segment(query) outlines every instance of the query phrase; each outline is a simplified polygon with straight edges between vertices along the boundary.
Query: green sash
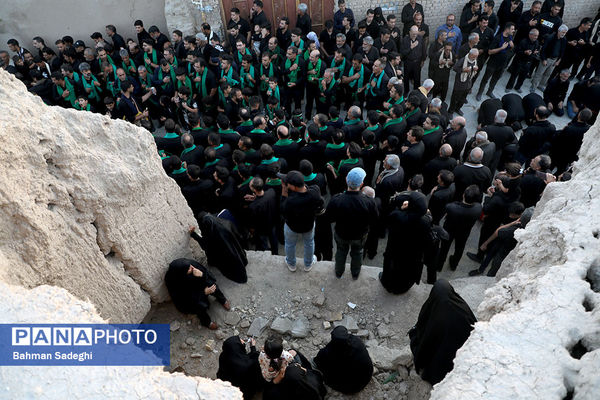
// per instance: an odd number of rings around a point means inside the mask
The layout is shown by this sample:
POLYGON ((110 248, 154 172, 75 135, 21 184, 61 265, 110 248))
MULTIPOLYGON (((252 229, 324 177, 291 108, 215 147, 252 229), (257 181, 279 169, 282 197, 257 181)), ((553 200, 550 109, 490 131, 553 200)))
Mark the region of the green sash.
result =
MULTIPOLYGON (((176 77, 174 69, 171 67, 170 66, 169 72, 171 80, 170 84, 171 83, 173 83, 176 81, 176 77)), ((164 77, 162 67, 159 67, 158 78, 158 80, 162 81, 164 77)), ((160 87, 164 90, 166 90, 169 84, 170 83, 163 83, 160 87)))
POLYGON ((188 153, 196 149, 196 145, 194 143, 191 147, 187 148, 182 151, 181 156, 183 156, 183 155, 188 153))
MULTIPOLYGON (((356 80, 351 81, 348 85, 350 88, 354 88, 355 84, 357 89, 363 88, 364 84, 364 65, 361 64, 361 68, 359 74, 359 78, 356 80)), ((354 69, 354 67, 351 67, 348 74, 349 78, 355 74, 354 69)), ((354 97, 356 92, 354 92, 353 95, 354 97)))
POLYGON ((403 120, 403 118, 401 117, 398 118, 389 120, 383 127, 384 129, 391 125, 397 124, 402 122, 403 120))
MULTIPOLYGON (((264 67, 261 62, 260 69, 260 77, 265 76, 265 74, 267 78, 274 76, 274 72, 272 62, 270 62, 269 65, 269 69, 267 74, 266 75, 264 71, 264 67)), ((260 84, 260 91, 263 92, 267 91, 269 87, 268 84, 268 80, 266 81, 262 81, 261 79, 260 84)))
POLYGON ((336 75, 336 79, 339 79, 342 75, 345 69, 346 60, 345 57, 344 57, 340 65, 335 66, 335 59, 332 59, 330 67, 333 68, 337 68, 338 70, 338 72, 334 75, 336 75))
MULTIPOLYGON (((382 79, 384 75, 384 72, 382 71, 376 81, 376 88, 380 88, 382 79)), ((373 91, 373 87, 371 86, 369 86, 369 90, 371 95, 374 97, 376 97, 376 95, 373 91)), ((375 77, 374 73, 372 73, 369 79, 369 84, 375 77)))
MULTIPOLYGON (((296 83, 299 67, 295 70, 289 72, 289 82, 292 83, 296 83)), ((294 64, 298 64, 298 57, 297 55, 295 59, 293 62, 287 58, 285 64, 284 63, 284 67, 287 71, 294 64)))
POLYGON ((137 73, 136 65, 135 64, 131 58, 130 59, 130 63, 129 67, 123 60, 122 63, 122 67, 125 71, 127 75, 131 76, 135 76, 137 73), (135 72, 131 72, 130 69, 132 66, 135 72))
MULTIPOLYGON (((201 97, 203 98, 207 96, 208 92, 207 91, 206 84, 207 68, 205 67, 202 73, 201 78, 201 82, 195 82, 196 87, 197 91, 201 93, 201 97)), ((195 72, 195 78, 199 76, 199 72, 195 72)))
POLYGON ((102 90, 94 84, 94 82, 98 82, 98 81, 94 76, 92 73, 91 78, 92 83, 91 84, 87 82, 85 78, 81 79, 84 89, 91 88, 91 90, 88 95, 88 99, 92 100, 101 101, 100 94, 102 90))
POLYGON ((178 90, 182 87, 180 86, 185 86, 189 88, 190 92, 190 98, 193 91, 193 89, 192 84, 190 79, 186 75, 184 83, 183 81, 182 83, 179 79, 176 80, 177 84, 177 90, 178 90))
POLYGON ((227 73, 225 75, 224 72, 221 68, 221 78, 225 77, 228 84, 232 86, 238 85, 239 83, 237 80, 233 79, 232 75, 233 73, 233 69, 230 65, 230 67, 227 73))
POLYGON ((309 62, 309 64, 307 74, 307 78, 308 82, 313 83, 314 83, 315 80, 319 80, 320 73, 322 61, 319 58, 315 66, 312 62, 309 62))
POLYGON ((58 93, 61 98, 66 88, 69 92, 69 96, 67 96, 64 100, 70 103, 72 107, 76 108, 76 98, 75 91, 72 84, 65 78, 65 89, 63 89, 58 85, 56 85, 57 91, 58 93))
POLYGON ((255 84, 246 77, 249 76, 255 79, 254 72, 254 66, 250 65, 249 71, 247 72, 242 68, 241 67, 240 73, 241 87, 242 89, 246 87, 253 88, 255 87, 255 84))
MULTIPOLYGON (((152 65, 150 64, 150 58, 146 52, 144 52, 144 60, 145 66, 148 72, 151 73, 154 71, 152 65)), ((158 64, 157 53, 155 49, 153 49, 152 52, 152 60, 151 62, 154 64, 158 64)))

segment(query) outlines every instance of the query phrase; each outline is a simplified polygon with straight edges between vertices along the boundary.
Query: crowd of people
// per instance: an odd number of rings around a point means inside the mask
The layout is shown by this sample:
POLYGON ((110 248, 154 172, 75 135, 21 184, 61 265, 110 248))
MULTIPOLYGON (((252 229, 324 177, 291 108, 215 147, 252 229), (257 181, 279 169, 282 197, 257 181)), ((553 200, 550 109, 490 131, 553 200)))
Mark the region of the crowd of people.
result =
POLYGON ((199 33, 173 31, 170 38, 153 25, 146 31, 142 20, 134 21, 137 37, 124 39, 112 24, 90 35, 93 45, 67 36, 55 41, 56 53, 39 35, 33 38, 34 53, 24 49, 14 38, 7 42, 10 52, 0 50, 0 66, 20 79, 47 104, 96 112, 128 121, 152 131, 165 169, 178 183, 194 214, 211 213, 229 221, 239 244, 232 252, 236 254, 235 279, 245 281, 243 249, 278 251, 283 243, 288 269, 296 272, 296 246, 299 239, 304 247, 303 269, 308 272, 317 260, 335 260, 335 275, 341 279, 349 252, 352 278, 358 279, 363 257, 376 257, 379 239, 388 236, 380 281, 390 292, 401 293, 419 282, 424 264, 431 284, 448 259, 450 269, 457 269, 473 225, 483 219, 477 251, 466 255, 482 264, 472 275, 482 274, 491 262, 491 276, 515 243, 511 232, 524 225, 521 216, 526 208, 534 206, 548 182, 567 178, 585 134, 600 109, 599 19, 582 18, 578 26, 569 28, 562 23, 563 0, 536 1, 524 12, 521 0, 504 0, 495 13, 495 1, 470 0, 459 16, 448 15, 445 24, 429 31, 422 5, 410 0, 399 17, 382 15, 381 8, 367 11, 365 19, 355 20, 353 12, 340 0, 333 20, 325 21, 323 32, 314 33, 305 3, 299 5, 296 27, 291 28, 289 18, 281 17, 277 28, 270 25, 260 0, 255 0, 249 21, 242 18, 238 9, 232 8, 223 41, 206 22, 199 33), (480 103, 477 131, 468 133, 461 109, 471 91, 480 102, 484 91, 488 97, 480 103), (547 119, 553 114, 567 114, 572 120, 559 130, 547 119), (501 99, 493 93, 505 69, 510 76, 501 99), (526 80, 531 81, 531 92, 523 97, 519 94, 526 80), (455 71, 449 105, 446 104, 451 72, 455 71), (428 58, 427 79, 421 81, 422 68, 428 58), (576 75, 579 80, 569 92, 570 82, 576 75), (454 254, 447 256, 454 242, 454 254), (161 125, 166 133, 158 134, 161 125))
MULTIPOLYGON (((375 258, 381 238, 386 238, 380 282, 391 293, 404 293, 420 281, 425 266, 428 283, 434 284, 447 262, 451 271, 459 265, 473 227, 481 220, 477 250, 465 254, 481 265, 468 275, 494 275, 515 244, 514 231, 526 225, 547 184, 568 178, 584 136, 600 110, 600 18, 582 18, 577 26, 568 28, 562 21, 564 0, 535 1, 524 12, 522 0, 503 0, 499 7, 492 1, 469 0, 459 16, 447 15, 445 24, 430 30, 422 5, 410 0, 399 16, 383 14, 378 6, 359 21, 342 0, 332 20, 325 21, 323 32, 313 32, 306 4, 300 3, 294 28, 287 17, 279 18, 279 25, 271 27, 260 0, 254 1, 249 21, 232 7, 223 38, 205 22, 200 33, 173 30, 169 37, 153 25, 146 30, 142 21, 134 21, 137 37, 124 39, 112 24, 90 35, 91 42, 66 36, 54 42, 55 50, 39 36, 33 38, 34 51, 27 51, 15 38, 6 42, 10 51, 0 50, 0 67, 20 79, 47 104, 104 114, 114 119, 124 119, 152 132, 165 170, 177 183, 198 220, 202 235, 189 231, 206 251, 209 265, 218 267, 227 279, 246 283, 246 248, 278 254, 280 245, 284 247, 286 268, 297 271, 296 246, 300 239, 304 248, 303 271, 309 272, 317 260, 335 260, 334 276, 342 278, 349 252, 351 278, 358 279, 364 257, 375 258), (479 104, 477 130, 468 133, 462 108, 471 92, 479 104), (558 128, 547 119, 554 114, 572 119, 558 128), (503 94, 497 86, 505 71, 509 78, 503 94), (520 95, 527 81, 529 94, 520 95)), ((228 310, 230 306, 208 269, 191 259, 174 260, 165 281, 180 311, 198 314, 203 325, 217 329, 207 312, 210 294, 228 310), (202 292, 187 293, 200 284, 202 292)), ((276 380, 282 364, 289 363, 301 379, 310 380, 309 365, 295 355, 273 350, 279 370, 259 358, 263 378, 276 380)), ((226 341, 224 352, 240 352, 243 345, 238 338, 226 341)), ((348 333, 336 329, 331 341, 349 343, 348 333)), ((464 321, 475 319, 465 311, 464 321)))

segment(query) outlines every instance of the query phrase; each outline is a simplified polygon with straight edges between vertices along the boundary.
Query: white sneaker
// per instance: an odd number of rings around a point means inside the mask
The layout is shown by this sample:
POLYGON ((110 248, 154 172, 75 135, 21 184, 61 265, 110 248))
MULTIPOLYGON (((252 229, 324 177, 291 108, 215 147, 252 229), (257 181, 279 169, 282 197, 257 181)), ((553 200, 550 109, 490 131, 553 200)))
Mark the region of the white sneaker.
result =
POLYGON ((313 255, 312 261, 310 265, 309 266, 305 266, 304 269, 307 273, 308 272, 312 269, 313 265, 317 262, 317 258, 316 255, 313 255))
POLYGON ((296 270, 296 266, 293 266, 288 263, 287 262, 284 257, 284 263, 291 272, 295 272, 296 270))

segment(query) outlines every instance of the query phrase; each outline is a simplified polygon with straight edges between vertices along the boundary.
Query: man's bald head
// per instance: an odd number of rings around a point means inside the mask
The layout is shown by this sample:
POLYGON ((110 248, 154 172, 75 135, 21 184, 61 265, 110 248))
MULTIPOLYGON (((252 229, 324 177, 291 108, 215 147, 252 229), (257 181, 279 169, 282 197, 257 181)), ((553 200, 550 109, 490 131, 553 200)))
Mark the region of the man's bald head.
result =
POLYGON ((372 187, 368 186, 364 186, 361 191, 364 194, 368 197, 373 198, 375 198, 375 191, 372 187))
POLYGON ((311 50, 310 56, 317 58, 319 58, 320 54, 321 53, 317 50, 313 50, 312 52, 311 50))
POLYGON ((466 125, 466 119, 464 117, 460 116, 456 116, 453 120, 454 122, 462 127, 465 127, 466 125))
POLYGON ((450 144, 443 144, 440 148, 439 153, 441 157, 450 157, 452 154, 453 149, 452 148, 450 144))
POLYGON ((277 129, 277 134, 279 138, 284 139, 288 138, 289 136, 289 132, 288 128, 284 125, 280 125, 277 129))
POLYGON ((483 151, 480 147, 476 147, 471 150, 471 151, 469 155, 469 162, 473 163, 474 164, 480 164, 483 158, 483 151))

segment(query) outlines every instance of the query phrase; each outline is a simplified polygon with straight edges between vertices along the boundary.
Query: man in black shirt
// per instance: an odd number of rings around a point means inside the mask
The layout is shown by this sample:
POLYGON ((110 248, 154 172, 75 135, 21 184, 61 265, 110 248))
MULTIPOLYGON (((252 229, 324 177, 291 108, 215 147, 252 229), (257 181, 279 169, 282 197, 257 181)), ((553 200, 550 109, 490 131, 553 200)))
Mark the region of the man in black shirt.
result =
POLYGON ((453 171, 457 164, 457 160, 451 157, 452 155, 452 147, 448 144, 443 144, 440 148, 438 157, 433 158, 432 160, 426 163, 423 171, 424 183, 422 189, 424 193, 429 193, 433 187, 437 184, 437 177, 441 170, 453 171))
POLYGON ((282 17, 279 23, 279 27, 277 28, 276 37, 278 42, 281 49, 285 50, 290 46, 291 42, 291 35, 289 27, 289 17, 282 17))
MULTIPOLYGON (((489 19, 487 15, 479 16, 477 27, 470 33, 477 33, 479 36, 479 41, 476 47, 479 51, 477 62, 480 73, 483 69, 483 67, 488 58, 488 51, 492 42, 494 38, 494 31, 490 28, 489 19)), ((474 78, 474 80, 481 74, 478 73, 474 78)))
POLYGON ((456 188, 455 199, 460 200, 467 187, 471 185, 477 185, 482 193, 489 187, 492 179, 492 175, 488 167, 482 164, 483 152, 480 148, 476 147, 470 151, 468 161, 463 164, 456 167, 453 172, 455 176, 455 182, 456 188))
POLYGON ((400 53, 404 61, 404 75, 405 79, 404 84, 404 95, 407 96, 410 90, 409 87, 409 81, 412 81, 413 89, 417 89, 421 83, 420 72, 427 55, 427 50, 422 37, 418 34, 419 30, 415 25, 409 29, 409 35, 403 38, 401 44, 400 53))
POLYGON ((341 278, 345 270, 346 257, 350 250, 351 260, 351 273, 353 279, 357 280, 361 269, 363 249, 369 229, 378 218, 378 211, 375 201, 361 192, 366 172, 361 168, 352 168, 346 177, 347 189, 344 193, 337 194, 332 198, 327 207, 326 215, 331 221, 336 223, 335 230, 335 237, 337 248, 335 259, 335 276, 341 278))
POLYGON ((281 213, 285 220, 284 228, 286 263, 287 268, 292 272, 296 272, 296 244, 300 235, 304 244, 304 263, 306 272, 310 271, 316 260, 314 253, 314 233, 315 219, 316 215, 322 212, 323 206, 323 200, 321 196, 319 187, 314 185, 309 187, 305 185, 303 175, 298 171, 291 171, 285 176, 282 189, 281 213))
POLYGON ((512 23, 507 23, 503 31, 495 37, 490 46, 488 53, 490 57, 487 63, 486 70, 482 78, 476 98, 480 102, 483 92, 489 80, 490 82, 486 95, 489 97, 494 98, 493 90, 497 82, 500 78, 508 61, 511 57, 514 46, 512 39, 515 31, 515 25, 512 23))
POLYGON ((278 219, 278 203, 274 189, 270 188, 265 188, 264 181, 259 177, 255 177, 249 182, 249 187, 252 193, 245 196, 243 200, 251 202, 248 206, 249 218, 249 226, 253 231, 253 235, 255 246, 257 251, 264 251, 268 248, 267 243, 268 241, 272 255, 278 255, 278 243, 276 233, 276 226, 278 219))
POLYGON ((526 208, 528 207, 535 206, 540 199, 547 184, 556 181, 556 178, 548 172, 551 167, 551 158, 547 155, 538 155, 532 159, 530 166, 523 174, 520 184, 521 194, 520 200, 526 208))
POLYGON ((243 36, 249 44, 251 29, 249 22, 245 19, 241 18, 239 9, 234 7, 230 11, 230 18, 228 25, 232 22, 237 24, 239 30, 239 34, 243 36))
POLYGON ((446 205, 453 201, 455 192, 454 179, 454 174, 450 171, 443 169, 441 169, 437 177, 437 185, 432 190, 428 205, 428 209, 430 210, 432 217, 432 223, 438 225, 446 210, 446 205))
POLYGON ((143 21, 139 20, 134 21, 134 26, 137 34, 138 44, 139 45, 141 46, 144 40, 153 40, 149 33, 144 29, 143 21))
POLYGON ((405 5, 402 9, 401 14, 401 20, 404 25, 412 24, 415 13, 420 13, 424 17, 424 11, 422 5, 416 2, 416 0, 409 0, 409 3, 405 5))
POLYGON ((481 192, 477 185, 470 185, 465 190, 463 195, 461 195, 461 201, 456 201, 446 206, 446 217, 443 228, 448 232, 449 236, 448 240, 441 240, 441 249, 438 258, 438 271, 441 271, 444 265, 452 242, 455 241, 455 249, 454 254, 449 257, 450 270, 455 271, 463 254, 466 242, 470 234, 472 227, 481 215, 482 207, 480 203, 481 199, 481 192))
POLYGON ((462 39, 463 43, 466 42, 469 33, 476 28, 478 19, 481 14, 481 0, 469 0, 469 6, 465 6, 461 14, 459 26, 462 33, 462 39))
POLYGON ((569 69, 563 69, 558 76, 549 81, 547 86, 544 91, 544 100, 550 112, 554 112, 558 116, 563 116, 565 112, 565 106, 564 102, 570 83, 569 79, 571 75, 569 69))
POLYGON ((531 82, 531 92, 534 92, 536 88, 543 91, 550 75, 559 64, 560 64, 565 52, 567 44, 565 36, 568 29, 567 25, 562 25, 558 28, 557 32, 550 37, 545 38, 540 54, 540 61, 531 82))
POLYGON ((557 31, 559 27, 562 23, 562 18, 559 16, 561 8, 562 9, 560 5, 554 5, 550 10, 550 12, 543 13, 536 17, 536 19, 538 22, 536 27, 540 32, 540 37, 545 38, 557 31))
POLYGON ((490 166, 490 171, 502 170, 503 152, 507 145, 516 142, 516 137, 511 127, 505 124, 507 113, 504 109, 499 109, 496 113, 494 119, 494 123, 483 127, 482 130, 487 133, 489 141, 495 143, 495 153, 490 166))
POLYGON ((312 31, 312 24, 310 16, 308 14, 308 6, 304 3, 300 3, 298 6, 298 11, 296 24, 296 28, 301 30, 303 36, 305 36, 312 31))
MULTIPOLYGON (((269 22, 263 10, 263 2, 260 0, 254 0, 250 20, 252 27, 257 26, 262 27, 264 23, 269 23, 269 22)), ((253 30, 251 33, 252 34, 253 30)))
POLYGON ((450 122, 450 128, 447 129, 442 139, 442 143, 448 143, 452 148, 452 157, 458 161, 466 142, 467 134, 465 129, 466 121, 464 117, 458 116, 453 118, 450 122))
POLYGON ((539 59, 540 45, 538 41, 539 31, 536 29, 531 29, 527 38, 522 39, 518 44, 516 50, 516 54, 509 69, 511 74, 506 86, 506 90, 508 91, 514 88, 517 93, 521 93, 520 89, 525 79, 531 70, 532 65, 539 59))
POLYGON ((586 47, 590 38, 590 29, 592 25, 592 20, 586 17, 581 20, 578 27, 569 29, 566 35, 567 46, 563 57, 561 63, 558 68, 559 70, 570 69, 573 67, 571 72, 574 77, 576 75, 580 65, 584 58, 586 47))
MULTIPOLYGON (((536 17, 538 17, 540 13, 541 7, 541 1, 537 0, 531 4, 530 10, 523 12, 517 23, 517 33, 515 36, 515 43, 519 43, 526 38, 528 33, 537 26, 538 22, 536 17)), ((540 38, 541 42, 545 38, 540 38)))

